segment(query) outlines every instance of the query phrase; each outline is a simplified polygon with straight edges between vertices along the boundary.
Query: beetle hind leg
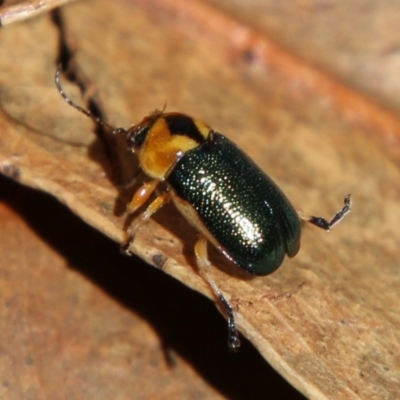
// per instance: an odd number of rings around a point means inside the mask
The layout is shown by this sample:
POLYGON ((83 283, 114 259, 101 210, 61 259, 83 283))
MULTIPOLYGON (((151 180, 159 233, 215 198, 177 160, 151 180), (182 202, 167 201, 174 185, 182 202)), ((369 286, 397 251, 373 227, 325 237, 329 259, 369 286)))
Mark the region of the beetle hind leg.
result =
POLYGON ((303 215, 301 212, 298 212, 299 217, 304 220, 324 230, 329 231, 347 215, 351 209, 351 195, 349 194, 344 197, 344 205, 342 209, 334 215, 330 222, 325 219, 321 217, 303 215))
POLYGON ((237 351, 240 346, 240 340, 236 325, 234 312, 232 306, 224 296, 212 277, 210 273, 211 264, 208 258, 207 246, 207 242, 205 237, 201 235, 195 246, 195 251, 199 273, 203 279, 211 288, 215 297, 221 306, 224 313, 228 321, 228 346, 231 351, 237 351))

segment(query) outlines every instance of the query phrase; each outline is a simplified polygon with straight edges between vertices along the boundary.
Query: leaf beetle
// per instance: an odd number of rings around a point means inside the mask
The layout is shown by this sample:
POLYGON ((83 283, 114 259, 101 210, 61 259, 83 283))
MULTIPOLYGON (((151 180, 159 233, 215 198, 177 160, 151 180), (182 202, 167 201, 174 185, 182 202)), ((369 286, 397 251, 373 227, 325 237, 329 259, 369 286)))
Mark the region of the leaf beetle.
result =
POLYGON ((235 321, 234 310, 215 282, 210 273, 211 264, 208 258, 207 242, 211 243, 231 261, 239 267, 254 275, 266 275, 275 271, 282 263, 285 256, 293 257, 299 252, 301 233, 301 219, 327 231, 343 219, 351 208, 351 194, 345 195, 343 208, 329 221, 321 217, 307 216, 296 210, 281 190, 249 157, 224 135, 216 132, 208 125, 183 113, 156 111, 146 117, 138 124, 126 129, 113 127, 72 101, 65 93, 60 83, 61 65, 55 73, 55 83, 60 94, 67 103, 99 124, 112 131, 126 135, 130 150, 137 155, 140 168, 150 179, 137 190, 127 208, 128 213, 133 213, 148 201, 162 181, 166 189, 152 200, 144 212, 135 219, 128 232, 126 241, 123 245, 127 252, 138 228, 166 203, 171 200, 182 215, 199 231, 200 235, 194 250, 200 275, 208 284, 228 321, 229 349, 235 352, 241 345, 235 321))

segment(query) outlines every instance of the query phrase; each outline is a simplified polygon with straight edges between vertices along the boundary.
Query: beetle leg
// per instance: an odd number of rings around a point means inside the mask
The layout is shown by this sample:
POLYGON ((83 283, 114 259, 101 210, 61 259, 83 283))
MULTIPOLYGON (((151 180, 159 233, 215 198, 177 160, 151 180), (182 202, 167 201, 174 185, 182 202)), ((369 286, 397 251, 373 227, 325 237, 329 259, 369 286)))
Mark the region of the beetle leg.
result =
MULTIPOLYGON (((168 192, 165 192, 159 196, 154 200, 150 204, 145 211, 136 218, 131 227, 127 233, 127 237, 122 245, 122 249, 128 254, 130 255, 129 248, 133 240, 135 234, 137 230, 142 223, 146 221, 155 213, 166 203, 169 201, 170 196, 168 192)), ((150 194, 148 194, 146 200, 150 196, 151 192, 150 194)), ((133 203, 133 199, 129 207, 133 203)), ((157 183, 159 181, 152 181, 157 183)), ((141 189, 146 185, 145 183, 141 189)), ((138 192, 134 195, 136 196, 138 192)))
POLYGON ((217 299, 222 307, 223 311, 227 318, 228 322, 228 346, 231 351, 237 351, 240 346, 240 338, 236 326, 234 312, 232 306, 226 299, 210 274, 210 269, 211 265, 208 258, 207 245, 207 241, 205 237, 201 235, 195 246, 195 253, 196 255, 199 273, 203 280, 208 283, 212 290, 214 295, 217 299))
POLYGON ((131 214, 133 213, 147 201, 151 195, 155 190, 160 181, 157 180, 152 180, 154 181, 147 182, 142 185, 135 193, 131 201, 127 207, 127 212, 131 214))
POLYGON ((318 227, 327 231, 330 231, 330 229, 342 220, 345 216, 345 215, 349 213, 351 209, 351 195, 349 194, 344 197, 344 205, 342 209, 334 215, 330 222, 325 219, 321 217, 303 215, 299 210, 298 214, 301 219, 313 224, 318 227))

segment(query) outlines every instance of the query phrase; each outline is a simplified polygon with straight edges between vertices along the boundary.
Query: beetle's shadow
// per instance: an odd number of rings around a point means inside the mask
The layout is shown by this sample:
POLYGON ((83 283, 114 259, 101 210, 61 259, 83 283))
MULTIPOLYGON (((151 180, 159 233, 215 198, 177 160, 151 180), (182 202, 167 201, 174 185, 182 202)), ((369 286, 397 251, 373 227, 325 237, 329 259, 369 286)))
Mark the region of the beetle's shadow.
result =
POLYGON ((123 216, 126 211, 126 206, 131 199, 143 180, 143 175, 141 172, 137 158, 128 148, 127 138, 120 134, 111 134, 107 133, 103 136, 96 135, 96 138, 88 148, 88 156, 91 160, 100 165, 110 183, 114 186, 117 191, 117 195, 114 202, 113 210, 113 214, 118 217, 123 216))

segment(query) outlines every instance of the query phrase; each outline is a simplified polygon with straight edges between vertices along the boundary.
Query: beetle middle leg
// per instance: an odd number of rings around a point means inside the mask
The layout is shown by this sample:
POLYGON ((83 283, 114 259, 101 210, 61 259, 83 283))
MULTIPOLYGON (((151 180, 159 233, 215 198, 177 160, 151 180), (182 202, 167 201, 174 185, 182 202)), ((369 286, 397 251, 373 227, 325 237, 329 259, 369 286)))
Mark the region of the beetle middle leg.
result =
POLYGON ((298 214, 301 219, 306 221, 318 227, 327 231, 330 231, 330 229, 342 220, 345 216, 345 215, 349 213, 351 209, 351 195, 349 194, 344 197, 344 205, 342 209, 334 215, 330 222, 325 219, 321 217, 303 215, 299 210, 298 214))
POLYGON ((228 321, 228 346, 231 351, 237 351, 240 346, 240 340, 236 325, 234 313, 232 306, 224 296, 212 277, 210 271, 211 264, 208 258, 207 245, 207 240, 202 234, 195 246, 195 253, 196 255, 199 273, 203 280, 209 284, 215 296, 219 302, 228 321))

